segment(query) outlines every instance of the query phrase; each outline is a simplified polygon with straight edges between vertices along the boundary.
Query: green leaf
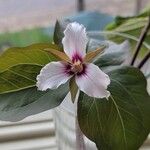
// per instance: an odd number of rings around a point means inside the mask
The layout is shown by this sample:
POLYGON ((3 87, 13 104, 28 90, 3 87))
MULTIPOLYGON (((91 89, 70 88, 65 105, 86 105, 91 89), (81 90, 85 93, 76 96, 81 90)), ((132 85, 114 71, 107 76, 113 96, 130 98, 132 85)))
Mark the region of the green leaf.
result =
MULTIPOLYGON (((114 21, 106 26, 105 30, 110 31, 116 33, 126 34, 127 35, 132 36, 139 39, 141 32, 147 23, 148 21, 148 15, 145 14, 149 13, 149 8, 148 11, 144 11, 144 12, 137 16, 129 17, 122 17, 118 16, 114 21)), ((122 36, 120 36, 116 34, 108 34, 107 37, 108 39, 119 43, 125 40, 126 38, 122 36)), ((141 48, 140 56, 144 56, 142 55, 149 50, 143 45, 142 50, 141 48)), ((135 46, 137 42, 132 39, 129 38, 133 50, 135 49, 135 46)), ((149 32, 144 42, 147 42, 145 43, 150 44, 150 35, 149 32)))
POLYGON ((42 67, 43 66, 31 64, 21 64, 19 65, 18 65, 11 67, 4 71, 0 73, 0 94, 12 92, 17 91, 28 88, 32 87, 36 85, 36 78, 38 74, 39 74, 42 67))
POLYGON ((17 121, 22 119, 30 115, 32 115, 53 108, 57 106, 62 102, 69 90, 68 91, 68 86, 66 86, 66 84, 55 90, 49 90, 45 92, 37 91, 37 88, 35 87, 36 83, 36 78, 40 71, 43 66, 48 63, 57 59, 53 57, 53 56, 42 50, 49 48, 56 49, 60 49, 56 46, 51 44, 36 44, 23 48, 11 48, 5 52, 0 56, 0 112, 0 119, 2 120, 13 121, 17 121))
POLYGON ((99 150, 109 150, 107 149, 116 150, 137 150, 141 146, 148 135, 150 131, 150 108, 149 110, 150 104, 150 97, 146 90, 146 80, 144 76, 137 68, 127 67, 123 67, 113 71, 109 73, 111 79, 111 83, 108 89, 111 93, 109 100, 92 98, 81 92, 79 97, 78 104, 78 118, 80 127, 84 134, 90 139, 95 142, 99 150))
POLYGON ((38 91, 37 90, 35 87, 24 90, 18 91, 20 92, 15 92, 7 94, 4 94, 0 95, 0 120, 11 121, 18 121, 23 119, 26 117, 51 109, 59 105, 63 100, 67 94, 69 90, 68 89, 68 84, 67 84, 60 86, 58 89, 54 90, 49 90, 44 92, 38 91))
MULTIPOLYGON (((140 14, 133 16, 121 17, 123 16, 116 16, 115 20, 111 23, 106 26, 105 28, 109 30, 111 30, 126 22, 133 20, 132 24, 133 23, 135 18, 135 20, 138 19, 144 19, 149 17, 150 13, 150 5, 146 5, 148 6, 144 8, 140 13, 140 14)), ((137 27, 138 27, 138 25, 136 26, 135 24, 133 25, 137 27)))
POLYGON ((25 47, 18 47, 10 48, 0 55, 0 72, 1 72, 13 66, 20 64, 31 64, 44 65, 55 59, 53 56, 48 54, 48 53, 42 50, 48 48, 59 49, 59 47, 55 45, 51 44, 33 44, 33 45, 25 47))
POLYGON ((59 21, 57 19, 55 26, 53 39, 55 44, 61 46, 59 47, 63 47, 62 44, 62 40, 64 36, 64 30, 65 30, 68 23, 70 23, 70 21, 69 20, 65 20, 59 21))
POLYGON ((11 48, 6 51, 1 55, 0 56, 0 94, 12 92, 17 91, 35 86, 36 84, 36 78, 38 74, 39 74, 42 67, 46 64, 52 61, 55 61, 56 59, 55 57, 51 55, 44 51, 44 49, 48 48, 59 49, 57 46, 50 44, 35 44, 30 46, 22 48, 11 48))

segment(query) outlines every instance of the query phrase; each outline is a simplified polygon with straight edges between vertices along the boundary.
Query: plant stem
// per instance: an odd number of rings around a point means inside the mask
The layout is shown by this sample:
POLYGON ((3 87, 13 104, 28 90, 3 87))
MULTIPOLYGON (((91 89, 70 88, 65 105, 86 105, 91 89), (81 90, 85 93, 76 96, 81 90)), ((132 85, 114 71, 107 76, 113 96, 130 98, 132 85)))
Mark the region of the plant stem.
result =
POLYGON ((140 38, 139 36, 139 40, 136 46, 135 51, 135 52, 132 59, 131 64, 133 66, 139 52, 143 43, 148 32, 150 27, 150 15, 148 18, 148 22, 145 26, 142 32, 141 33, 140 38))
POLYGON ((79 150, 86 150, 85 145, 83 134, 79 126, 78 120, 76 116, 76 122, 75 120, 76 124, 76 149, 79 150))
POLYGON ((141 69, 150 57, 150 52, 148 53, 147 54, 141 62, 139 63, 138 68, 141 69))

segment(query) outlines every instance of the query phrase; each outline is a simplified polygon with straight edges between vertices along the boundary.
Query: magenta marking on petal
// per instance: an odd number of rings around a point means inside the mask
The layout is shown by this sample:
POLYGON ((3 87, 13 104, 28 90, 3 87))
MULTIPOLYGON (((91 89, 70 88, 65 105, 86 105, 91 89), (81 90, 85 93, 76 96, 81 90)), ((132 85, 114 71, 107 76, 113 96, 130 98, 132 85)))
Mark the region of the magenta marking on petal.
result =
POLYGON ((82 62, 83 61, 81 56, 77 53, 75 53, 74 55, 73 53, 72 61, 73 63, 78 61, 82 62))
POLYGON ((69 75, 69 76, 74 74, 73 70, 72 72, 71 69, 72 68, 71 64, 67 63, 65 66, 65 68, 64 73, 68 75, 69 75))

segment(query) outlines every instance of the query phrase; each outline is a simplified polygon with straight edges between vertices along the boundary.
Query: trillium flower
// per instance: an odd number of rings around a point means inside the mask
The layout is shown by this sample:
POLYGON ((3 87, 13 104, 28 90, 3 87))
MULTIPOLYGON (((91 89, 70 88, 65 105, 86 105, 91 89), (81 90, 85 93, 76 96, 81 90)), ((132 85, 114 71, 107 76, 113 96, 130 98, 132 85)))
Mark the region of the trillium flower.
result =
POLYGON ((55 62, 51 62, 44 67, 42 69, 40 73, 37 77, 37 86, 39 90, 44 91, 48 89, 55 89, 59 87, 61 85, 65 83, 72 78, 74 79, 78 88, 89 96, 97 98, 102 98, 106 97, 107 99, 110 95, 110 92, 106 90, 109 84, 110 84, 110 80, 109 76, 102 71, 99 67, 91 63, 92 58, 96 56, 101 50, 99 49, 93 52, 90 52, 86 54, 86 48, 88 40, 85 27, 75 22, 73 23, 69 23, 64 32, 64 37, 62 41, 64 52, 65 53, 59 52, 54 50, 52 53, 55 54, 60 57, 62 61, 55 62))

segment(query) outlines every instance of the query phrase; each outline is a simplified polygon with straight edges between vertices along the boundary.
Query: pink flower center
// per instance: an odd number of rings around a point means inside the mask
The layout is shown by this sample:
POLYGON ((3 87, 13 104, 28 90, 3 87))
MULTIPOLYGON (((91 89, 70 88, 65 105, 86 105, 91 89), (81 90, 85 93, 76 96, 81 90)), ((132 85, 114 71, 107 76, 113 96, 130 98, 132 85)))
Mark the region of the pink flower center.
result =
POLYGON ((70 75, 75 75, 73 74, 77 75, 81 75, 86 73, 86 63, 85 65, 82 59, 82 57, 81 57, 77 54, 75 54, 72 59, 72 62, 71 63, 67 63, 66 65, 65 72, 66 73, 70 75))
POLYGON ((81 73, 83 70, 83 65, 81 61, 79 60, 76 61, 75 60, 71 66, 71 71, 75 73, 81 73))

